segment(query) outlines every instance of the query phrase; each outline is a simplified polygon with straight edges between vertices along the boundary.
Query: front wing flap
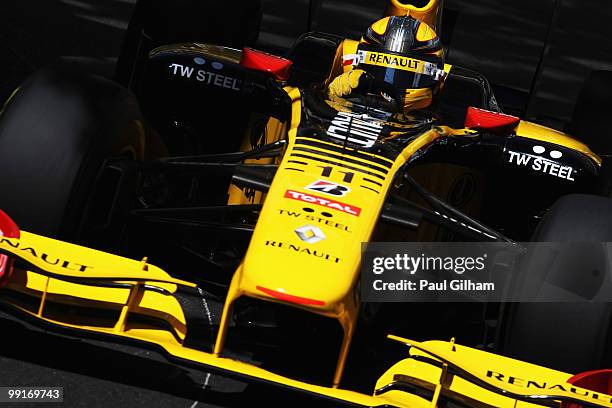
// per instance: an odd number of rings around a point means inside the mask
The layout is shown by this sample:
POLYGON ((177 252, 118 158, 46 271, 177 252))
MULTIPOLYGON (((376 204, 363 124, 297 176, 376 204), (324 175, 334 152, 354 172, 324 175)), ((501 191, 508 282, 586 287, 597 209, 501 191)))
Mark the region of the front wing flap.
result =
POLYGON ((378 395, 400 389, 404 386, 411 386, 429 391, 433 395, 434 401, 441 396, 464 403, 468 406, 505 408, 510 407, 550 406, 558 407, 561 402, 578 404, 585 407, 612 407, 612 396, 578 387, 567 382, 573 375, 456 344, 453 339, 449 342, 439 341, 418 342, 391 335, 389 338, 410 347, 410 357, 398 363, 380 378, 376 386, 378 395))

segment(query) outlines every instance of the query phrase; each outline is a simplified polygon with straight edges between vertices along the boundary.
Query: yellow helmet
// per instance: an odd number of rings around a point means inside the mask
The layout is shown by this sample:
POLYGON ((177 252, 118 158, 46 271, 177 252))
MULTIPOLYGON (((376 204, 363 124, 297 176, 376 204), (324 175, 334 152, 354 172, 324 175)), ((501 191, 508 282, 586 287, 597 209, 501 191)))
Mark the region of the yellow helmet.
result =
POLYGON ((384 84, 385 91, 380 93, 386 98, 392 99, 399 104, 403 105, 404 112, 429 107, 444 81, 446 74, 444 67, 444 54, 440 39, 432 28, 422 21, 409 16, 393 16, 384 18, 371 25, 362 38, 357 49, 357 54, 352 57, 352 64, 363 70, 380 83, 384 84))

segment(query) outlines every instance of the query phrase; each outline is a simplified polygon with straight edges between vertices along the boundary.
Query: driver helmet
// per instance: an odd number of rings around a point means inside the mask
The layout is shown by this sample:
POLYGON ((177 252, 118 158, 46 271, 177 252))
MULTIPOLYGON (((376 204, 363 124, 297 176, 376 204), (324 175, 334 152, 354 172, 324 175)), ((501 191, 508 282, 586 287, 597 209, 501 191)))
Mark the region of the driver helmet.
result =
POLYGON ((446 74, 444 67, 444 52, 439 38, 434 30, 428 25, 422 21, 409 16, 392 16, 381 19, 370 26, 362 37, 357 49, 357 54, 353 56, 352 64, 368 73, 376 82, 383 85, 381 95, 389 100, 393 100, 402 107, 404 112, 429 107, 443 84, 446 74))

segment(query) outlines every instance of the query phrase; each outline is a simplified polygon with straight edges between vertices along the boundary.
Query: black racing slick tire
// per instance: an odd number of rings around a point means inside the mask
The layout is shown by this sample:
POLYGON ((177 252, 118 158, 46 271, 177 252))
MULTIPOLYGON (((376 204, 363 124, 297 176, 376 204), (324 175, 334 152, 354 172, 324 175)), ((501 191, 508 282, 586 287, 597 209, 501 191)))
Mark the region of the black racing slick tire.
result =
POLYGON ((199 0, 137 0, 126 34, 116 68, 115 80, 132 90, 138 89, 149 53, 152 49, 164 45, 191 42, 195 42, 227 46, 240 49, 245 46, 254 46, 258 36, 262 17, 262 0, 237 0, 230 2, 218 2, 199 0))
POLYGON ((90 206, 94 187, 103 166, 111 158, 125 157, 131 159, 143 158, 145 139, 142 116, 135 98, 128 91, 117 84, 102 78, 67 72, 46 69, 36 73, 25 82, 6 105, 0 118, 0 206, 24 230, 65 240, 77 241, 85 212, 90 206))
POLYGON ((607 256, 601 248, 582 244, 597 242, 612 242, 612 200, 603 197, 587 195, 571 195, 560 198, 551 208, 539 225, 532 240, 536 242, 572 242, 577 244, 571 248, 582 248, 578 261, 579 267, 552 267, 543 272, 560 284, 565 289, 554 296, 565 296, 562 302, 536 303, 514 303, 508 309, 502 342, 502 351, 511 357, 572 373, 602 368, 609 368, 612 364, 612 303, 592 302, 572 302, 576 293, 591 294, 607 280, 607 256))
POLYGON ((594 152, 600 155, 607 156, 612 155, 612 130, 609 125, 609 108, 612 103, 612 71, 601 71, 595 70, 590 73, 584 83, 577 99, 572 118, 566 129, 570 134, 587 144, 594 152))

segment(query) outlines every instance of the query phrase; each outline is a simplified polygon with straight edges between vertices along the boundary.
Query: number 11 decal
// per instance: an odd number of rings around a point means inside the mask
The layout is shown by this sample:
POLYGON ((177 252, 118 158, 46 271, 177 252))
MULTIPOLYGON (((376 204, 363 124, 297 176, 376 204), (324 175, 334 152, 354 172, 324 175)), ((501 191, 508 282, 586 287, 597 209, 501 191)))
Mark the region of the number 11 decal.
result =
MULTIPOLYGON (((355 173, 351 172, 341 171, 337 171, 340 173, 344 175, 343 180, 343 182, 347 183, 351 183, 355 173)), ((333 167, 331 166, 318 166, 323 169, 322 170, 322 176, 325 177, 329 178, 331 175, 333 171, 333 167)))

